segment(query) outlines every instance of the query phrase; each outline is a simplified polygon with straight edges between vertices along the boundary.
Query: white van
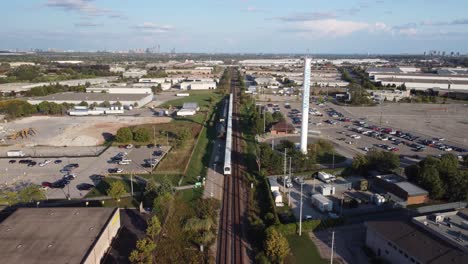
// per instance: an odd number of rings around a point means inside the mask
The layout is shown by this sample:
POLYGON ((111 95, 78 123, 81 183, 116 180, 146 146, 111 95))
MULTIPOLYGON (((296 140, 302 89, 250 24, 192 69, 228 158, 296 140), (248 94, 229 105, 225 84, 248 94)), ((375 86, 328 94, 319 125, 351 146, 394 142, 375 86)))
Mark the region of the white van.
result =
POLYGON ((126 159, 122 159, 124 160, 119 161, 119 165, 129 165, 131 161, 132 160, 126 159))

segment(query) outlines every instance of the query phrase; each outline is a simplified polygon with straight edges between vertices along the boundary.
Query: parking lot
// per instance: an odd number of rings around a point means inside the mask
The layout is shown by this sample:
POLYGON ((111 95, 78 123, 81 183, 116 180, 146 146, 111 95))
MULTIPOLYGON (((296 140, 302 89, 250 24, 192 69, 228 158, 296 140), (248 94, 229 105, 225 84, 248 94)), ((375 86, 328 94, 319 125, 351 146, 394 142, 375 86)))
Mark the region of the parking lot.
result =
POLYGON ((157 146, 149 148, 145 146, 140 148, 124 149, 116 147, 111 147, 98 157, 64 158, 49 158, 50 163, 42 167, 38 165, 48 159, 41 158, 6 158, 0 159, 0 185, 4 188, 10 188, 16 186, 22 186, 30 184, 35 184, 42 185, 43 181, 53 183, 59 181, 67 172, 59 172, 69 164, 78 164, 79 167, 69 171, 73 174, 77 177, 63 188, 48 188, 46 192, 48 199, 80 198, 86 195, 87 191, 81 191, 76 188, 82 183, 97 184, 102 176, 108 175, 110 169, 119 168, 124 169, 119 173, 147 173, 152 170, 144 165, 146 159, 156 159, 159 161, 168 150, 168 147, 162 146, 159 149, 157 146), (116 156, 121 152, 127 152, 126 159, 131 160, 130 164, 124 165, 120 165, 111 159, 116 156), (20 160, 29 160, 37 163, 33 166, 29 166, 25 163, 21 164, 20 160))
MULTIPOLYGON (((436 156, 445 153, 450 152, 456 155, 466 155, 467 144, 460 131, 466 131, 468 125, 461 121, 460 116, 464 116, 465 123, 468 115, 468 108, 462 105, 446 106, 445 118, 441 115, 428 115, 421 112, 422 106, 405 106, 409 111, 414 110, 409 117, 416 120, 414 127, 409 121, 401 121, 395 113, 402 114, 402 120, 409 116, 391 109, 402 107, 396 104, 383 107, 344 107, 329 103, 311 102, 309 110, 309 133, 332 141, 344 148, 352 150, 356 153, 364 153, 373 148, 384 150, 393 151, 399 155, 420 158, 430 155, 436 156), (448 126, 453 127, 456 132, 439 133, 431 127, 441 120, 449 122, 448 126), (423 145, 423 140, 430 140, 437 144, 451 147, 444 150, 439 146, 427 146, 418 150, 418 146, 423 145), (380 127, 397 131, 401 131, 402 135, 391 135, 383 131, 377 131, 380 127), (415 140, 399 137, 409 133, 415 140), (456 113, 453 120, 447 121, 449 115, 456 113), (359 121, 364 123, 367 128, 357 125, 359 121), (442 138, 445 140, 437 142, 435 138, 442 138), (380 136, 372 135, 372 132, 378 132, 380 136), (421 119, 427 120, 421 124, 421 119), (418 113, 422 118, 417 118, 418 113), (420 110, 411 109, 413 107, 420 110)), ((273 100, 264 104, 270 112, 280 111, 296 128, 296 132, 300 133, 301 109, 301 104, 296 98, 280 96, 268 96, 273 100)), ((431 109, 435 107, 425 106, 431 109)))

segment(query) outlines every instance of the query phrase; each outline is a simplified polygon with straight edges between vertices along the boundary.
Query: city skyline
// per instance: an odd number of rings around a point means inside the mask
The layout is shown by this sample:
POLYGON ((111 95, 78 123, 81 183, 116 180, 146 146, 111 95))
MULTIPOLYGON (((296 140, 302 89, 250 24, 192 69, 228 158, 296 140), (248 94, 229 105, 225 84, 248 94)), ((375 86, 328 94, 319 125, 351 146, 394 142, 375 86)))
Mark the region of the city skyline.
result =
POLYGON ((420 53, 431 50, 466 53, 468 49, 464 44, 468 41, 468 18, 464 13, 468 4, 453 0, 441 2, 416 0, 408 1, 369 0, 353 1, 314 1, 298 0, 281 3, 259 0, 216 1, 210 0, 197 1, 196 5, 190 2, 179 0, 161 3, 145 0, 132 1, 126 0, 26 0, 2 4, 7 11, 2 17, 4 27, 0 31, 2 38, 0 49, 49 49, 89 51, 94 50, 123 50, 154 47, 160 45, 160 52, 169 52, 173 49, 179 52, 236 53, 304 53, 307 49, 312 53, 370 53, 374 54, 405 53, 420 53))

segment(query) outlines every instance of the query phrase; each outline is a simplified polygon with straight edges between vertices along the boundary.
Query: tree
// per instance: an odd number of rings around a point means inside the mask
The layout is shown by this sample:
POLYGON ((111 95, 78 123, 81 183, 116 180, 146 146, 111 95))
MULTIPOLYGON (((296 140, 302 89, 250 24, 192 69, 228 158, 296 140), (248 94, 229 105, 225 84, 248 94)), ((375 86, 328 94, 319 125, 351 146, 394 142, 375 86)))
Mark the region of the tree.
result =
POLYGON ((154 241, 157 235, 160 233, 161 229, 161 225, 159 220, 157 216, 153 216, 149 219, 148 224, 148 226, 146 230, 146 235, 154 241))
POLYGON ((116 134, 116 141, 122 143, 126 143, 131 141, 133 137, 133 134, 130 128, 126 127, 122 128, 119 128, 116 134))
POLYGON ((120 181, 112 181, 109 188, 107 191, 107 194, 115 200, 119 200, 126 192, 124 184, 120 181))
POLYGON ((420 182, 423 188, 429 189, 430 197, 434 199, 439 199, 443 197, 444 193, 443 183, 442 182, 439 176, 439 173, 435 166, 430 166, 428 167, 424 167, 421 169, 420 178, 420 182))
POLYGON ((142 264, 152 264, 153 262, 153 253, 156 248, 156 244, 150 239, 148 238, 144 238, 139 240, 138 240, 136 245, 136 249, 131 252, 129 259, 131 263, 142 264))
POLYGON ((146 142, 150 141, 151 135, 149 130, 145 128, 142 127, 137 129, 133 132, 133 137, 134 141, 139 142, 146 142))
POLYGON ((44 192, 41 190, 39 186, 35 185, 29 185, 19 191, 18 196, 20 201, 26 203, 34 201, 37 201, 46 199, 44 192))
POLYGON ((22 65, 20 66, 10 73, 10 76, 15 76, 18 80, 25 81, 31 81, 36 78, 40 76, 39 68, 35 66, 29 65, 22 65))
POLYGON ((153 208, 152 212, 162 219, 164 219, 169 213, 170 209, 173 205, 174 199, 173 195, 169 193, 165 193, 156 197, 153 201, 153 208))
POLYGON ((3 196, 7 202, 9 206, 13 205, 17 203, 18 203, 19 199, 18 192, 12 191, 6 191, 2 193, 1 194, 0 196, 3 196))
POLYGON ((191 132, 186 128, 179 132, 178 137, 178 145, 184 145, 192 136, 191 132))
POLYGON ((267 256, 272 263, 283 263, 284 258, 288 255, 290 250, 287 239, 280 233, 274 228, 268 228, 267 231, 265 245, 265 251, 267 256))
POLYGON ((360 174, 367 174, 369 167, 369 163, 368 159, 363 155, 359 154, 355 156, 352 161, 352 165, 351 166, 354 171, 360 174))
POLYGON ((84 106, 88 107, 88 103, 85 101, 83 101, 78 104, 80 106, 84 106))
POLYGON ((215 239, 215 235, 212 229, 215 227, 214 221, 210 218, 202 219, 195 217, 187 220, 183 228, 187 232, 189 233, 190 239, 192 241, 200 246, 200 251, 203 251, 203 245, 207 245, 215 239))

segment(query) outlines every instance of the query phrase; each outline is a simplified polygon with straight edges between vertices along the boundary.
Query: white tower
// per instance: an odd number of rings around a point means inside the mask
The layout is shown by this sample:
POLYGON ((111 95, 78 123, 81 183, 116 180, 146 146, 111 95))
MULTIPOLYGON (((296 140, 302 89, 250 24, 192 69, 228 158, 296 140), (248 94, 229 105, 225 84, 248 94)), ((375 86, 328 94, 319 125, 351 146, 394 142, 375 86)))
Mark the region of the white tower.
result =
POLYGON ((310 84, 311 70, 311 59, 306 57, 304 64, 304 71, 303 90, 302 113, 301 136, 301 142, 300 147, 302 153, 307 154, 307 141, 308 137, 309 105, 310 84))

